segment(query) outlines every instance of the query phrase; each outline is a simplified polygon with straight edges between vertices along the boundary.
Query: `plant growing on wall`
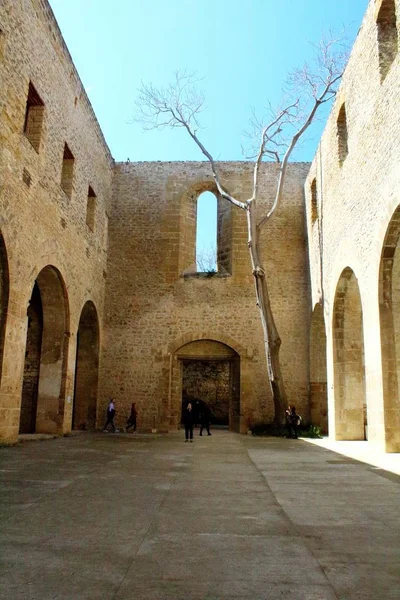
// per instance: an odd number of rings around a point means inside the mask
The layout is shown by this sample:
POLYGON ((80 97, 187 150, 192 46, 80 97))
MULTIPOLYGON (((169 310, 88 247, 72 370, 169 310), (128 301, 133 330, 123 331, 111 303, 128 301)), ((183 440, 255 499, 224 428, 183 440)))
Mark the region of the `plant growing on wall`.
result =
POLYGON ((198 89, 195 77, 185 72, 176 72, 174 81, 167 88, 157 87, 152 84, 143 84, 137 96, 135 120, 148 130, 166 128, 183 128, 209 161, 218 194, 227 201, 246 213, 248 233, 248 243, 257 304, 261 319, 268 372, 274 403, 275 423, 283 423, 287 400, 279 357, 281 342, 272 312, 265 270, 261 260, 260 243, 260 234, 274 216, 282 201, 288 161, 296 145, 314 120, 321 106, 331 101, 335 97, 348 55, 343 49, 342 36, 336 39, 331 35, 324 38, 316 48, 315 60, 312 65, 306 64, 289 75, 281 105, 275 112, 270 108, 268 120, 259 119, 254 115, 248 137, 250 141, 251 159, 254 163, 252 192, 251 197, 244 201, 238 199, 223 185, 216 161, 202 143, 198 135, 200 113, 204 106, 204 96, 198 89), (260 166, 263 160, 274 161, 279 166, 273 202, 262 215, 258 209, 260 182, 260 166))

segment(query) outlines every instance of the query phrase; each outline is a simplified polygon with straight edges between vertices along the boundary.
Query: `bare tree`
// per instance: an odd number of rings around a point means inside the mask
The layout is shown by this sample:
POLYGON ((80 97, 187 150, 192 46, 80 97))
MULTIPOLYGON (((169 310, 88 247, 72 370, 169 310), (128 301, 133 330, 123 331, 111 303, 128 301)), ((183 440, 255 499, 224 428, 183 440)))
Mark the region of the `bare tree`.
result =
POLYGON ((217 250, 215 245, 211 244, 204 244, 201 248, 196 249, 196 262, 197 272, 202 273, 207 273, 211 274, 217 272, 217 250))
POLYGON ((222 183, 217 163, 198 137, 199 122, 198 118, 204 107, 204 97, 197 87, 198 82, 192 74, 185 72, 176 72, 174 81, 167 88, 158 88, 151 84, 142 84, 136 102, 135 122, 140 122, 145 130, 183 127, 208 160, 219 195, 246 213, 248 232, 248 244, 254 280, 257 306, 260 312, 269 379, 273 397, 276 423, 283 423, 287 398, 279 358, 281 342, 272 312, 265 270, 261 260, 260 247, 260 232, 274 215, 282 200, 286 172, 289 159, 296 145, 314 120, 320 107, 334 98, 346 63, 347 53, 343 45, 343 35, 335 39, 330 33, 315 47, 316 56, 312 66, 306 63, 289 76, 281 105, 276 111, 270 111, 269 121, 259 120, 254 116, 251 125, 251 132, 247 135, 252 143, 255 134, 259 135, 257 145, 251 144, 253 151, 251 157, 254 162, 252 196, 245 201, 238 200, 222 183), (258 217, 257 205, 259 198, 260 166, 263 160, 275 161, 279 167, 273 202, 262 216, 258 217))

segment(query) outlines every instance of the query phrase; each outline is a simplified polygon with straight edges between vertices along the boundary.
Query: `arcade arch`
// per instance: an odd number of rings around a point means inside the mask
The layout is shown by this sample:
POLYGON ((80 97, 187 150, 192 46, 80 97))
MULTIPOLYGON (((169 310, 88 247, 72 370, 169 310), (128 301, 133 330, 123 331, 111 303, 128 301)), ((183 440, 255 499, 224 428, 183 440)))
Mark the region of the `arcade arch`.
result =
POLYGON ((72 429, 95 429, 96 423, 97 395, 98 385, 99 349, 99 325, 97 312, 95 306, 92 301, 87 301, 82 309, 77 336, 77 349, 75 375, 74 397, 72 429))
POLYGON ((382 369, 384 412, 386 452, 400 452, 400 392, 399 388, 400 380, 400 251, 399 247, 400 231, 400 206, 398 206, 393 215, 388 227, 384 241, 380 260, 379 293, 382 369))
POLYGON ((54 433, 58 432, 62 427, 64 411, 67 359, 69 332, 69 311, 66 290, 61 274, 55 267, 48 265, 41 270, 34 284, 28 308, 28 324, 20 418, 20 433, 31 433, 35 432, 54 433))
POLYGON ((333 342, 334 376, 335 418, 336 440, 362 440, 366 439, 367 413, 365 387, 364 347, 363 332, 363 320, 361 300, 358 283, 354 273, 350 268, 345 268, 339 279, 336 290, 333 315, 333 342))

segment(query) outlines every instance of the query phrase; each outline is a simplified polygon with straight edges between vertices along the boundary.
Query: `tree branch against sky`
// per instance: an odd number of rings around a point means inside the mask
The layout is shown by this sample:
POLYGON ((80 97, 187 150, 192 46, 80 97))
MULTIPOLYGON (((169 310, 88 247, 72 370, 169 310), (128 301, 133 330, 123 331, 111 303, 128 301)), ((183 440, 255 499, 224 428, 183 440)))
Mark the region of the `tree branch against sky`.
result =
MULTIPOLYGON (((113 2, 106 0, 49 0, 113 156, 117 161, 202 160, 202 154, 189 137, 182 136, 179 129, 145 132, 128 124, 132 114, 132 99, 142 80, 167 85, 172 69, 189 69, 205 76, 200 85, 207 97, 207 111, 202 112, 201 121, 204 129, 200 138, 207 148, 216 150, 214 158, 221 160, 241 160, 240 136, 250 119, 252 105, 259 116, 267 98, 277 105, 285 74, 292 68, 294 56, 308 60, 313 51, 308 41, 317 43, 322 30, 328 27, 339 31, 343 23, 349 24, 349 40, 354 40, 369 0, 309 0, 293 1, 251 0, 239 2, 228 0, 176 0, 167 3, 160 0, 120 0, 113 2), (221 39, 221 32, 228 34, 221 39)), ((321 124, 314 121, 306 140, 296 146, 295 160, 311 160, 321 134, 321 124)))
MULTIPOLYGON (((246 213, 248 233, 248 245, 255 288, 256 302, 259 310, 264 338, 264 346, 269 379, 274 403, 275 423, 283 423, 287 399, 279 356, 281 342, 272 311, 264 266, 261 259, 260 234, 262 229, 274 215, 282 202, 288 162, 296 145, 315 119, 320 107, 329 102, 335 97, 347 58, 343 45, 342 36, 335 37, 331 34, 324 37, 315 49, 315 57, 313 63, 306 63, 289 75, 280 106, 271 114, 269 120, 253 118, 251 141, 257 136, 258 143, 252 156, 253 166, 253 183, 251 196, 245 200, 239 199, 223 185, 218 163, 201 141, 199 131, 200 125, 199 116, 204 108, 205 98, 198 88, 198 79, 192 74, 185 71, 176 73, 172 82, 167 87, 157 87, 152 84, 142 84, 136 100, 135 120, 148 130, 158 130, 166 128, 182 128, 198 147, 209 163, 219 196, 246 213), (260 167, 264 159, 278 163, 278 176, 273 194, 274 200, 260 218, 257 211, 260 183, 260 167)), ((264 252, 268 255, 269 249, 265 247, 264 252)))

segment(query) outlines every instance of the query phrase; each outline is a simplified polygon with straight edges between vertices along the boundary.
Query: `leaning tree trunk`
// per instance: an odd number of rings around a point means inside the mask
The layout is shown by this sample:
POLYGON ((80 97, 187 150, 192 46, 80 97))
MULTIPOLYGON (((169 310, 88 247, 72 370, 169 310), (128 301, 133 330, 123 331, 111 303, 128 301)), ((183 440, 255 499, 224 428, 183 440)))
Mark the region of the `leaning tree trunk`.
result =
POLYGON ((265 273, 265 271, 261 263, 259 248, 259 234, 255 222, 255 204, 250 203, 246 211, 249 236, 249 240, 248 244, 249 248, 256 293, 257 303, 260 313, 261 321, 263 330, 265 354, 267 362, 268 376, 272 393, 274 405, 274 420, 277 425, 284 424, 284 419, 285 409, 287 405, 287 398, 280 363, 279 355, 281 342, 273 316, 270 301, 265 273))

